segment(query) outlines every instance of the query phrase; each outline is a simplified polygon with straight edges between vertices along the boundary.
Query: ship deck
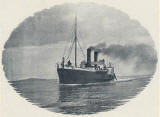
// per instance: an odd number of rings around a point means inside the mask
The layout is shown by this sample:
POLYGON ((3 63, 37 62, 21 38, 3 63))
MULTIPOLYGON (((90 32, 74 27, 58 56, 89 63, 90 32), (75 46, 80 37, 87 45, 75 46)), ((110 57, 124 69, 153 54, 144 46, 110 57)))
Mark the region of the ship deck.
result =
POLYGON ((98 70, 97 68, 97 70, 94 68, 90 67, 86 68, 74 67, 65 67, 63 68, 57 68, 60 69, 73 70, 79 70, 84 71, 97 72, 98 71, 107 72, 107 70, 100 70, 102 69, 98 70))

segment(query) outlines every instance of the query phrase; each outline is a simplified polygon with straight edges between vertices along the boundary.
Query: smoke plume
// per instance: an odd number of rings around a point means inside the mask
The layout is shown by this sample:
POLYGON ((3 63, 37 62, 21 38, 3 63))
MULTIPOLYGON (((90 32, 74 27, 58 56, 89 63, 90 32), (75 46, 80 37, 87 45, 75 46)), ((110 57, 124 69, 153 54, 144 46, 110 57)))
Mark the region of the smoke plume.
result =
MULTIPOLYGON (((122 64, 126 66, 128 64, 129 66, 129 64, 133 66, 132 72, 144 71, 146 75, 147 74, 151 74, 155 72, 157 60, 157 57, 155 49, 151 46, 145 44, 129 45, 124 45, 114 44, 107 46, 106 47, 105 43, 101 43, 91 48, 94 50, 97 50, 103 54, 103 55, 107 55, 110 59, 111 57, 111 61, 119 61, 115 64, 122 64)), ((120 67, 123 68, 123 66, 120 67)))

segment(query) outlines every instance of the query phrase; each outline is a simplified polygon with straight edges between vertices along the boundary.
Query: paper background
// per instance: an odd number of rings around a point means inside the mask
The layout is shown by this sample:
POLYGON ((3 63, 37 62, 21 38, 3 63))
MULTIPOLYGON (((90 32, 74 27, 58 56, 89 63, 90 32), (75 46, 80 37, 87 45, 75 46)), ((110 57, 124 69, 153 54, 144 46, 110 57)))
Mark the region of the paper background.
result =
MULTIPOLYGON (((94 2, 100 4, 105 4, 121 10, 126 13, 132 18, 138 20, 141 24, 143 26, 148 30, 156 44, 156 48, 159 54, 158 47, 159 43, 158 26, 158 0, 102 0, 0 0, 0 54, 2 55, 2 52, 4 44, 8 38, 13 29, 17 27, 19 23, 23 21, 27 17, 33 15, 35 12, 40 11, 46 8, 49 8, 57 4, 67 3, 90 2, 94 2)), ((120 106, 113 110, 107 112, 103 112, 91 115, 82 115, 87 117, 90 116, 97 117, 101 116, 101 117, 105 116, 114 117, 158 117, 159 103, 159 95, 160 97, 159 91, 160 85, 159 87, 159 82, 158 67, 157 72, 152 80, 144 90, 138 95, 130 101, 124 105, 120 106)), ((57 113, 51 112, 33 105, 29 102, 28 102, 18 94, 16 92, 8 83, 4 75, 3 68, 2 64, 0 67, 0 116, 3 117, 62 117, 67 116, 69 117, 74 115, 65 115, 57 113)), ((0 56, 0 60, 1 58, 3 56, 0 56)))

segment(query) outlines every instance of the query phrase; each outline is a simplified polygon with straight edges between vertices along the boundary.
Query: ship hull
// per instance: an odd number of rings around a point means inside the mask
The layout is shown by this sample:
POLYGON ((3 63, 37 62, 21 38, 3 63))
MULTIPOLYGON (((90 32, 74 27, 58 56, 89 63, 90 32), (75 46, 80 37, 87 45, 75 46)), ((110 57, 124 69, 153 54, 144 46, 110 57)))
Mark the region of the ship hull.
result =
POLYGON ((70 69, 58 68, 57 70, 59 78, 59 82, 62 84, 83 84, 90 83, 103 82, 110 81, 114 79, 113 75, 106 74, 108 73, 105 71, 94 71, 80 70, 70 69))

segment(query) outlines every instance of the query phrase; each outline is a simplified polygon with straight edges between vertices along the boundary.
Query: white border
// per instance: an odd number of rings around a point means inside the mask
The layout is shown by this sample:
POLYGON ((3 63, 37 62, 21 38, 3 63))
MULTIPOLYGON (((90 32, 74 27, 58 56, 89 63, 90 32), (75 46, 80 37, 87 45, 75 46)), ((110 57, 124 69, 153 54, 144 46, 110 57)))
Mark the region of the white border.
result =
MULTIPOLYGON (((12 30, 21 22, 27 17, 33 15, 35 12, 40 11, 46 8, 49 8, 57 4, 66 3, 71 3, 86 2, 86 0, 0 0, 0 54, 2 55, 2 52, 4 44, 8 38, 12 30)), ((158 87, 159 82, 158 78, 159 68, 157 68, 157 71, 154 77, 145 90, 141 92, 138 96, 126 104, 108 112, 102 112, 97 114, 89 115, 83 115, 86 116, 90 116, 97 117, 95 116, 124 117, 158 117, 159 101, 159 85, 158 87)), ((2 65, 0 65, 0 103, 0 116, 5 117, 55 117, 59 117, 66 116, 70 117, 72 115, 66 115, 54 113, 38 107, 33 105, 20 96, 15 91, 8 83, 5 77, 2 69, 2 65)), ((156 44, 156 48, 159 52, 158 44, 159 46, 158 25, 158 0, 87 0, 87 2, 94 2, 100 4, 105 4, 109 6, 112 6, 128 14, 133 18, 139 21, 149 31, 152 36, 156 44)), ((0 56, 0 60, 1 58, 3 56, 0 56)))

